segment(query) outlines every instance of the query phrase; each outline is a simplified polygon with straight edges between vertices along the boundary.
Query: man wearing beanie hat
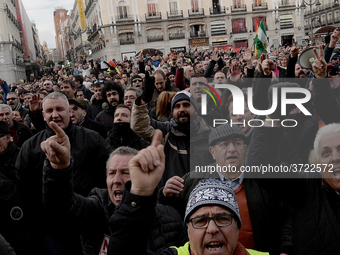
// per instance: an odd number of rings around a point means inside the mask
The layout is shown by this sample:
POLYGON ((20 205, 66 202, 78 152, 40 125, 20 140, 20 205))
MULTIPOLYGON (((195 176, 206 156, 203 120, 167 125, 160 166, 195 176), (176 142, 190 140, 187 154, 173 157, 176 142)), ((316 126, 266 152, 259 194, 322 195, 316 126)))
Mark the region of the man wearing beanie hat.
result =
MULTIPOLYGON (((219 180, 210 179, 200 181, 191 193, 186 209, 184 223, 186 224, 189 241, 184 246, 178 247, 172 246, 158 254, 189 255, 189 254, 200 255, 209 254, 220 255, 228 255, 269 254, 259 252, 245 248, 238 240, 239 230, 242 224, 237 202, 235 195, 232 189, 219 180)), ((129 168, 131 176, 131 183, 126 183, 122 200, 119 209, 118 207, 110 219, 111 237, 108 252, 108 254, 146 254, 150 229, 155 216, 151 213, 154 209, 156 204, 156 199, 155 190, 164 170, 165 162, 165 156, 163 148, 160 144, 161 140, 154 139, 151 146, 141 152, 130 161, 129 168), (142 168, 146 159, 147 166, 142 168), (153 158, 148 156, 153 154, 153 158)))
POLYGON ((147 141, 151 141, 156 129, 162 130, 164 137, 162 142, 165 146, 166 162, 166 171, 160 184, 162 187, 168 179, 176 175, 182 176, 186 173, 190 171, 190 166, 194 165, 194 162, 199 164, 212 163, 213 159, 208 152, 208 139, 210 128, 203 119, 197 115, 197 104, 188 91, 180 91, 173 97, 171 105, 171 111, 173 118, 167 122, 159 122, 149 117, 148 112, 148 106, 141 98, 137 98, 132 108, 131 127, 135 133, 147 141))
POLYGON ((234 190, 240 209, 240 215, 244 226, 239 233, 239 242, 247 248, 263 251, 268 251, 273 254, 288 253, 291 248, 291 231, 290 212, 287 206, 275 199, 258 185, 248 174, 241 171, 241 168, 244 164, 244 156, 246 151, 245 138, 245 134, 238 125, 219 125, 209 133, 209 150, 216 162, 216 164, 200 167, 182 177, 176 176, 170 178, 159 192, 158 199, 159 203, 170 205, 174 207, 186 218, 187 213, 184 215, 185 208, 190 200, 189 194, 199 182, 201 180, 211 178, 217 179, 222 181, 234 190), (271 224, 263 224, 263 222, 271 222, 271 224))
POLYGON ((132 87, 136 87, 137 88, 142 89, 143 84, 143 80, 141 76, 139 75, 133 75, 131 78, 131 83, 130 83, 132 87))

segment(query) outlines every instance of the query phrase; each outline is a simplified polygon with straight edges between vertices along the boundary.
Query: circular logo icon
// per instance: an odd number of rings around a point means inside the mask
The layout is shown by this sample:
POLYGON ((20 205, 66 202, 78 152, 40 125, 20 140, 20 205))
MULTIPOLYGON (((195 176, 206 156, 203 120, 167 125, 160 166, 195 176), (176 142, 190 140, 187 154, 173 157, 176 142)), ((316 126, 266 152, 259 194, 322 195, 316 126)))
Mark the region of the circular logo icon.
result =
POLYGON ((17 206, 16 206, 12 208, 10 212, 10 217, 14 220, 20 220, 23 216, 23 212, 21 208, 17 206))

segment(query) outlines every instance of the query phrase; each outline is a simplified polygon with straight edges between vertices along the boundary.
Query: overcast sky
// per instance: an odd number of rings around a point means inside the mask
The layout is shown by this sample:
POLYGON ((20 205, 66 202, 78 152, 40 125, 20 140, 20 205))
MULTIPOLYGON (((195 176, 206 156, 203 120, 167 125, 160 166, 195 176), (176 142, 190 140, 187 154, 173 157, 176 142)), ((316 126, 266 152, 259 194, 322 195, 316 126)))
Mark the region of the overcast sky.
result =
POLYGON ((21 0, 24 6, 30 20, 35 22, 38 30, 41 46, 46 40, 48 48, 56 48, 55 37, 55 31, 53 17, 53 13, 56 7, 62 7, 69 11, 73 8, 74 0, 57 0, 59 1, 51 0, 21 0))

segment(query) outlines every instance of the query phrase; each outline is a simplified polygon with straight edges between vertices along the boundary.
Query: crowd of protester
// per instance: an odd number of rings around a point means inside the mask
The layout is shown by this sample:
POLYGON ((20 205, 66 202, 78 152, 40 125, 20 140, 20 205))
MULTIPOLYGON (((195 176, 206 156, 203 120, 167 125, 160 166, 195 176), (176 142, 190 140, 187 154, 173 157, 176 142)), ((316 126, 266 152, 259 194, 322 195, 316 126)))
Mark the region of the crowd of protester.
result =
MULTIPOLYGON (((340 35, 337 28, 329 37, 314 50, 315 57, 310 70, 299 65, 300 54, 309 46, 284 46, 256 57, 250 48, 205 50, 193 48, 185 52, 156 53, 152 55, 140 53, 134 57, 114 60, 103 69, 102 63, 91 60, 71 67, 46 68, 41 78, 31 82, 10 85, 0 77, 0 216, 0 254, 247 254, 340 254, 340 177, 340 49, 336 48, 340 35), (290 103, 283 112, 280 96, 284 89, 304 88, 310 92, 311 98, 300 107, 290 103), (299 169, 283 175, 267 174, 260 177, 241 171, 243 166, 260 166, 265 165, 294 167, 299 169), (232 90, 218 88, 219 84, 230 84, 239 89, 244 97, 244 114, 236 114, 232 90), (197 166, 232 167, 237 171, 197 171, 197 166), (276 110, 261 117, 251 109, 266 110, 272 107, 276 100, 276 110), (296 126, 286 126, 281 123, 288 118, 296 126), (216 120, 223 120, 226 124, 216 126, 216 120), (273 91, 279 92, 277 100, 273 99, 273 91), (303 106, 310 114, 300 111, 303 106)), ((288 97, 301 102, 301 94, 289 92, 288 97)))

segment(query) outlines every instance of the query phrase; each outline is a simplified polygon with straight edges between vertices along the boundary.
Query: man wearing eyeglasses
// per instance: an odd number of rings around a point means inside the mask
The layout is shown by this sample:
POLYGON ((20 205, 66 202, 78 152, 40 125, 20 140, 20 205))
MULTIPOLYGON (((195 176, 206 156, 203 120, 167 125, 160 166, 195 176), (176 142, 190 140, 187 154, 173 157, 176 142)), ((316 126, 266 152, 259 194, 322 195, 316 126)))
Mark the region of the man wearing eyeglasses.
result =
POLYGON ((170 178, 159 192, 158 197, 159 202, 164 204, 173 206, 183 215, 186 205, 190 199, 188 196, 201 179, 213 178, 221 180, 226 185, 230 186, 234 190, 240 209, 240 216, 243 223, 243 227, 240 231, 238 241, 247 248, 269 252, 272 254, 289 254, 291 247, 291 230, 290 211, 288 207, 280 201, 278 201, 260 187, 256 182, 240 170, 244 163, 244 158, 247 147, 245 144, 245 135, 241 128, 236 125, 226 125, 219 126, 211 131, 209 135, 209 150, 217 164, 204 167, 187 174, 182 177, 176 176, 170 178), (267 225, 262 223, 267 221, 267 225), (208 167, 213 170, 207 170, 208 167))
POLYGON ((141 90, 135 87, 131 87, 125 90, 124 101, 124 105, 129 106, 131 109, 136 99, 142 94, 141 90))
MULTIPOLYGON (((247 249, 238 241, 239 231, 243 224, 235 195, 232 189, 219 180, 211 179, 201 180, 191 193, 185 211, 184 223, 186 224, 189 241, 183 247, 171 247, 158 254, 169 254, 180 255, 188 254, 203 255, 207 254, 222 255, 245 254, 264 254, 253 250, 247 249)), ((108 253, 117 255, 124 254, 146 254, 149 238, 148 234, 153 217, 152 210, 156 203, 155 189, 163 173, 165 166, 165 160, 164 147, 160 145, 161 139, 157 142, 153 141, 151 146, 143 150, 129 162, 129 166, 131 182, 126 183, 122 199, 121 206, 117 208, 110 220, 111 235, 108 253)))
POLYGON ((29 110, 23 107, 23 106, 20 102, 19 98, 15 92, 9 92, 6 97, 7 106, 8 104, 11 107, 12 111, 20 111, 24 119, 27 114, 28 114, 29 110))

